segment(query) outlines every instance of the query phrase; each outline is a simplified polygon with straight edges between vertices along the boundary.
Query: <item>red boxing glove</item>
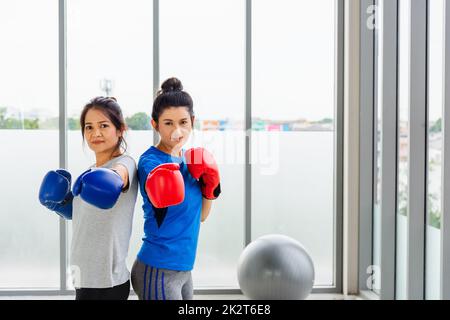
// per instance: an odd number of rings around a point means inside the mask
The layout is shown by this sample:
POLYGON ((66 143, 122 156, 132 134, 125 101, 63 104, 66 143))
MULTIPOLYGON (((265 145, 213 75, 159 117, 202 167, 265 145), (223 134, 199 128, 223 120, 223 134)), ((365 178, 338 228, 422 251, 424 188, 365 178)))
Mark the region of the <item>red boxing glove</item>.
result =
POLYGON ((220 179, 218 167, 211 153, 209 153, 206 149, 200 148, 191 148, 185 152, 186 162, 189 171, 193 177, 201 182, 201 188, 203 196, 204 197, 211 200, 215 199, 219 196, 221 192, 220 183, 220 179))
POLYGON ((151 202, 155 208, 164 208, 170 206, 176 205, 184 201, 184 193, 185 193, 183 176, 179 170, 180 166, 176 163, 165 163, 156 167, 148 174, 145 186, 146 192, 151 202))

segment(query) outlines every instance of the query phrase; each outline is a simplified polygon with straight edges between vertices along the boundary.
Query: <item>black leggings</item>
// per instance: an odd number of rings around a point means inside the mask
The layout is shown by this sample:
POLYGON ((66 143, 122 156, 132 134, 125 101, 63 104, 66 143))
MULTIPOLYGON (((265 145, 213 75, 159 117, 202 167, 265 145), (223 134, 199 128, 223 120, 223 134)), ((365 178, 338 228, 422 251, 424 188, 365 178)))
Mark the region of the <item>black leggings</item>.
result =
POLYGON ((130 290, 130 280, 121 285, 109 288, 84 288, 76 289, 76 300, 127 300, 129 296, 130 290))

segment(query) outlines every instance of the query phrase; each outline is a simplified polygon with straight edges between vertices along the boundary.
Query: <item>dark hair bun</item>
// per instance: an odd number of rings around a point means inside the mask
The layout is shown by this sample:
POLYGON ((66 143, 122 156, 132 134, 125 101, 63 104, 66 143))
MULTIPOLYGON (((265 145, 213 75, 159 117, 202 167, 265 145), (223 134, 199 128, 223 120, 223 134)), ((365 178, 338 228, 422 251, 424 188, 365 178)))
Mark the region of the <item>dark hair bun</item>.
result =
POLYGON ((100 104, 102 105, 106 105, 109 103, 117 103, 117 99, 114 97, 109 97, 99 96, 91 99, 89 103, 92 104, 96 105, 100 104))
POLYGON ((184 89, 180 80, 174 77, 173 77, 166 80, 162 83, 161 88, 162 93, 164 93, 174 91, 181 91, 184 89))

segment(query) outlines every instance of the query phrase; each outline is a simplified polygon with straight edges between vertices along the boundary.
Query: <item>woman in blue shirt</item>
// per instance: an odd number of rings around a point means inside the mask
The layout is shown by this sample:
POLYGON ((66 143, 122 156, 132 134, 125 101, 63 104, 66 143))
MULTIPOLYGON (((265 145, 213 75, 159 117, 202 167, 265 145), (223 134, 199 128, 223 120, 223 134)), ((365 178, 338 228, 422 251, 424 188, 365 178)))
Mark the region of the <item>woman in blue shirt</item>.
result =
POLYGON ((187 150, 181 148, 187 141, 192 130, 194 121, 193 102, 189 94, 183 90, 181 82, 175 78, 170 78, 163 83, 153 104, 151 124, 160 136, 160 140, 156 146, 152 146, 140 156, 138 167, 138 176, 140 184, 140 191, 143 198, 144 221, 144 234, 143 243, 132 269, 131 279, 134 290, 141 300, 185 300, 193 298, 193 288, 191 272, 195 261, 200 224, 206 219, 210 211, 212 202, 220 193, 220 181, 218 168, 211 154, 203 148, 194 148, 187 150))

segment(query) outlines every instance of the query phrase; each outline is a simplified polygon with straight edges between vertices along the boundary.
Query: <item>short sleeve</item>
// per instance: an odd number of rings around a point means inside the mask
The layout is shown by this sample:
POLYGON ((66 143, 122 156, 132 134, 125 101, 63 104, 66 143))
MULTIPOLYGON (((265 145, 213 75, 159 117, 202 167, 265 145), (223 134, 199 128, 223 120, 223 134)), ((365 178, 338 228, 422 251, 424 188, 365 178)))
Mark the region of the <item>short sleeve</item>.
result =
POLYGON ((149 173, 157 166, 161 163, 161 161, 155 157, 149 156, 145 156, 147 157, 141 157, 139 161, 138 168, 138 175, 140 183, 145 185, 146 180, 149 173))
POLYGON ((127 168, 128 174, 128 184, 131 185, 136 178, 137 172, 136 164, 134 159, 130 156, 127 155, 123 156, 115 162, 115 165, 120 164, 127 168))

